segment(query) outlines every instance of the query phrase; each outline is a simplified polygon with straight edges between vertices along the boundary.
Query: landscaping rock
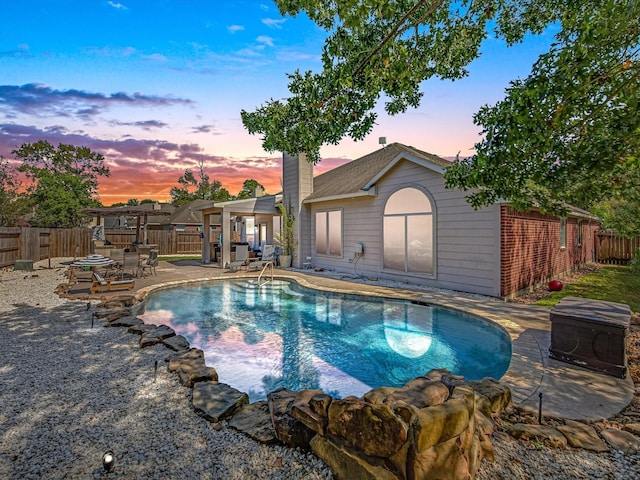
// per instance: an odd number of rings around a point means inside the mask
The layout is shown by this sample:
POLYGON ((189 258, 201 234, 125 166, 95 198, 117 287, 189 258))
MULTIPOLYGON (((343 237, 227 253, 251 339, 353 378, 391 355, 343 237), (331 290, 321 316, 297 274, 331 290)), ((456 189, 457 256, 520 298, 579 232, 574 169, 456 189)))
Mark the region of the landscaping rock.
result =
POLYGON ((484 415, 489 416, 498 412, 502 411, 511 405, 512 401, 510 389, 493 378, 488 377, 481 380, 469 382, 469 386, 473 388, 476 394, 476 408, 480 410, 484 415))
POLYGON ((131 315, 131 310, 128 308, 115 308, 113 309, 107 309, 97 310, 95 313, 96 318, 100 319, 109 317, 114 316, 114 320, 122 317, 131 315))
POLYGON ((166 325, 162 325, 151 331, 146 332, 142 334, 139 343, 141 348, 152 346, 158 343, 167 338, 171 337, 175 335, 175 331, 166 325))
POLYGON ((179 368, 182 363, 190 363, 195 362, 204 366, 205 365, 204 352, 200 349, 192 348, 186 351, 180 352, 167 356, 164 360, 168 362, 168 367, 169 371, 174 372, 179 368))
POLYGON ((447 386, 440 382, 430 380, 424 377, 420 377, 410 381, 403 387, 397 390, 386 398, 386 402, 391 403, 401 401, 414 406, 419 409, 437 405, 445 402, 449 397, 449 390, 447 386))
POLYGON ((268 402, 272 423, 275 429, 277 438, 284 443, 295 448, 300 448, 309 449, 309 443, 316 433, 290 414, 290 409, 297 395, 295 391, 282 388, 268 394, 268 402))
POLYGON ((567 438, 560 432, 554 428, 549 426, 524 424, 519 423, 510 426, 508 429, 510 435, 517 439, 536 439, 543 442, 553 448, 561 448, 563 449, 567 447, 567 438))
POLYGON ((192 401, 193 406, 197 414, 212 422, 217 422, 233 415, 244 405, 249 403, 248 395, 226 384, 211 381, 197 383, 194 387, 192 401))
POLYGON ((130 307, 134 305, 136 301, 135 295, 117 295, 119 296, 112 297, 101 302, 96 305, 97 308, 104 308, 109 309, 125 307, 130 307))
MULTIPOLYGON (((409 456, 407 477, 414 479, 462 480, 474 478, 475 474, 471 467, 469 460, 463 453, 464 451, 460 443, 459 437, 454 437, 444 442, 436 444, 419 453, 409 448, 409 456)), ((474 461, 473 466, 480 462, 474 461)), ((475 456, 478 452, 473 452, 475 456)))
POLYGON ((632 423, 628 423, 623 426, 624 430, 633 434, 637 436, 640 436, 640 423, 636 423, 634 422, 632 423))
POLYGON ((347 397, 341 400, 333 400, 329 408, 329 418, 328 431, 333 435, 341 437, 348 446, 359 449, 366 455, 389 457, 398 451, 407 439, 407 426, 395 415, 387 404, 372 404, 353 397, 347 397))
POLYGON ((310 404, 311 399, 316 396, 327 396, 320 390, 303 390, 298 393, 291 404, 290 411, 291 416, 312 430, 322 435, 325 434, 328 422, 327 411, 322 411, 323 405, 322 401, 313 405, 320 406, 317 412, 310 404))
POLYGON ((592 451, 599 452, 608 452, 609 449, 603 440, 598 435, 594 428, 577 421, 565 420, 566 425, 561 425, 556 428, 567 438, 569 445, 575 448, 581 448, 592 451))
POLYGON ((461 435, 465 430, 469 429, 474 413, 474 391, 469 387, 456 387, 452 396, 448 401, 440 405, 420 409, 414 419, 411 426, 412 440, 415 450, 419 453, 439 443, 447 442, 451 438, 461 435))
POLYGON ((228 422, 229 426, 238 430, 248 435, 255 440, 265 444, 273 444, 277 442, 276 433, 271 420, 269 409, 268 401, 260 401, 252 404, 244 405, 238 410, 228 422))
POLYGON ((624 452, 626 454, 636 454, 640 449, 640 440, 635 436, 629 432, 613 429, 605 429, 600 434, 613 449, 624 452))
POLYGON ((204 363, 200 364, 192 363, 193 364, 186 363, 182 363, 176 371, 179 377, 179 380, 182 386, 190 388, 199 382, 206 382, 210 381, 215 382, 219 380, 217 372, 214 367, 207 367, 204 363))
POLYGON ((398 477, 388 470, 381 467, 372 465, 356 455, 352 454, 346 449, 336 444, 325 437, 317 435, 311 440, 310 444, 312 451, 329 466, 337 479, 360 480, 398 480, 398 477))
POLYGON ((133 316, 126 316, 110 322, 105 325, 107 327, 131 327, 144 324, 143 320, 137 317, 133 316))
POLYGON ((189 350, 190 345, 188 341, 184 336, 180 335, 175 335, 161 341, 165 346, 174 351, 182 351, 189 350))
POLYGON ((131 327, 127 330, 129 332, 128 333, 141 335, 148 332, 154 331, 157 327, 157 325, 151 324, 146 324, 142 323, 144 324, 135 325, 131 327))

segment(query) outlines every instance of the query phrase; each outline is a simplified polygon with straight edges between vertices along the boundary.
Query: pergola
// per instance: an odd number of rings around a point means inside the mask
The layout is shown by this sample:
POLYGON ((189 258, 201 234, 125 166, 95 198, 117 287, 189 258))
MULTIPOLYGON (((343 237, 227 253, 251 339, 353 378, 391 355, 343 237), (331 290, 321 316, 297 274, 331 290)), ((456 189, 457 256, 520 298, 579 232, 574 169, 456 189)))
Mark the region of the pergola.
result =
POLYGON ((136 216, 136 242, 140 242, 140 229, 144 227, 144 235, 143 242, 147 244, 147 230, 146 226, 148 221, 148 216, 167 216, 172 214, 168 212, 159 210, 150 210, 146 208, 138 206, 121 206, 117 207, 112 207, 92 208, 83 210, 82 213, 96 217, 96 224, 101 226, 101 217, 136 216))
MULTIPOLYGON (((202 261, 206 264, 211 263, 210 236, 210 228, 212 218, 220 219, 221 231, 220 241, 221 245, 221 265, 225 265, 231 261, 231 230, 232 218, 237 217, 252 216, 264 220, 270 219, 281 216, 276 204, 282 200, 282 194, 268 195, 247 199, 213 203, 209 206, 198 208, 203 214, 203 228, 202 261)), ((267 224, 266 240, 271 244, 275 235, 273 221, 267 224)))

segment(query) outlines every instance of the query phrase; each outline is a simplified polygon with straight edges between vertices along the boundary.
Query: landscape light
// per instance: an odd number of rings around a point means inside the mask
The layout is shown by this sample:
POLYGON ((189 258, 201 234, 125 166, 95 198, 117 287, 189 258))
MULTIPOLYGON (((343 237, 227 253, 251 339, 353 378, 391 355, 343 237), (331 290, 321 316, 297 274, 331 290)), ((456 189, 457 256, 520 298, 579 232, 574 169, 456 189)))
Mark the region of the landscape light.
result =
POLYGON ((103 454, 102 459, 102 463, 103 467, 106 472, 110 472, 111 471, 113 467, 115 462, 114 454, 110 449, 103 454))

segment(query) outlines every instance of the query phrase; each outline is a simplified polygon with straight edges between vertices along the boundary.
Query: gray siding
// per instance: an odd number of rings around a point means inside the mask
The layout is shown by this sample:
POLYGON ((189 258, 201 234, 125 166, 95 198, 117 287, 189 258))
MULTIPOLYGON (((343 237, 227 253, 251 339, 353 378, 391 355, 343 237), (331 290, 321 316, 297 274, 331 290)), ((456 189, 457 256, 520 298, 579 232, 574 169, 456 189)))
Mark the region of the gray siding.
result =
POLYGON ((402 161, 377 183, 377 196, 310 204, 309 209, 311 221, 307 229, 314 266, 359 275, 403 281, 442 288, 496 296, 500 296, 500 213, 498 205, 476 211, 467 203, 462 192, 445 189, 443 175, 408 161, 402 161), (435 218, 434 275, 400 273, 383 270, 383 212, 386 201, 395 191, 408 186, 413 186, 428 192, 432 200, 435 218), (315 212, 335 208, 343 209, 343 256, 339 258, 315 255, 315 212), (359 258, 354 255, 356 243, 364 243, 365 255, 359 258))

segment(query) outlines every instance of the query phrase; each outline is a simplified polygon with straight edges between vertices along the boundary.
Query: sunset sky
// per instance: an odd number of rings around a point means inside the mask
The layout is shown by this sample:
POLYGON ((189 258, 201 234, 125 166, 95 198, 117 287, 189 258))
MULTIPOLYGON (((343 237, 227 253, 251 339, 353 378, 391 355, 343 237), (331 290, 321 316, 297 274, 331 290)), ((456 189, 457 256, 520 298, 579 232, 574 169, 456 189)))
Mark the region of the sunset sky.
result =
MULTIPOLYGON (((282 17, 271 0, 33 0, 2 2, 3 27, 0 31, 0 155, 13 160, 12 149, 43 139, 55 145, 62 143, 86 146, 104 155, 112 177, 100 179, 100 200, 106 205, 134 198, 168 200, 170 190, 187 168, 195 168, 202 158, 210 178, 218 180, 233 194, 237 194, 245 178, 255 178, 272 194, 280 190, 281 152, 265 153, 259 137, 249 135, 241 124, 240 110, 253 110, 269 99, 287 97, 287 72, 321 69, 320 54, 325 32, 304 17, 282 17)), ((425 83, 422 107, 391 118, 381 111, 374 131, 362 142, 345 141, 321 150, 323 161, 315 168, 316 174, 379 148, 378 137, 385 136, 388 143, 399 142, 442 156, 469 155, 479 136, 471 118, 480 106, 501 100, 510 80, 525 77, 538 55, 548 49, 553 34, 547 33, 508 50, 502 41, 486 39, 482 56, 471 65, 469 77, 455 83, 433 80, 425 83)))

